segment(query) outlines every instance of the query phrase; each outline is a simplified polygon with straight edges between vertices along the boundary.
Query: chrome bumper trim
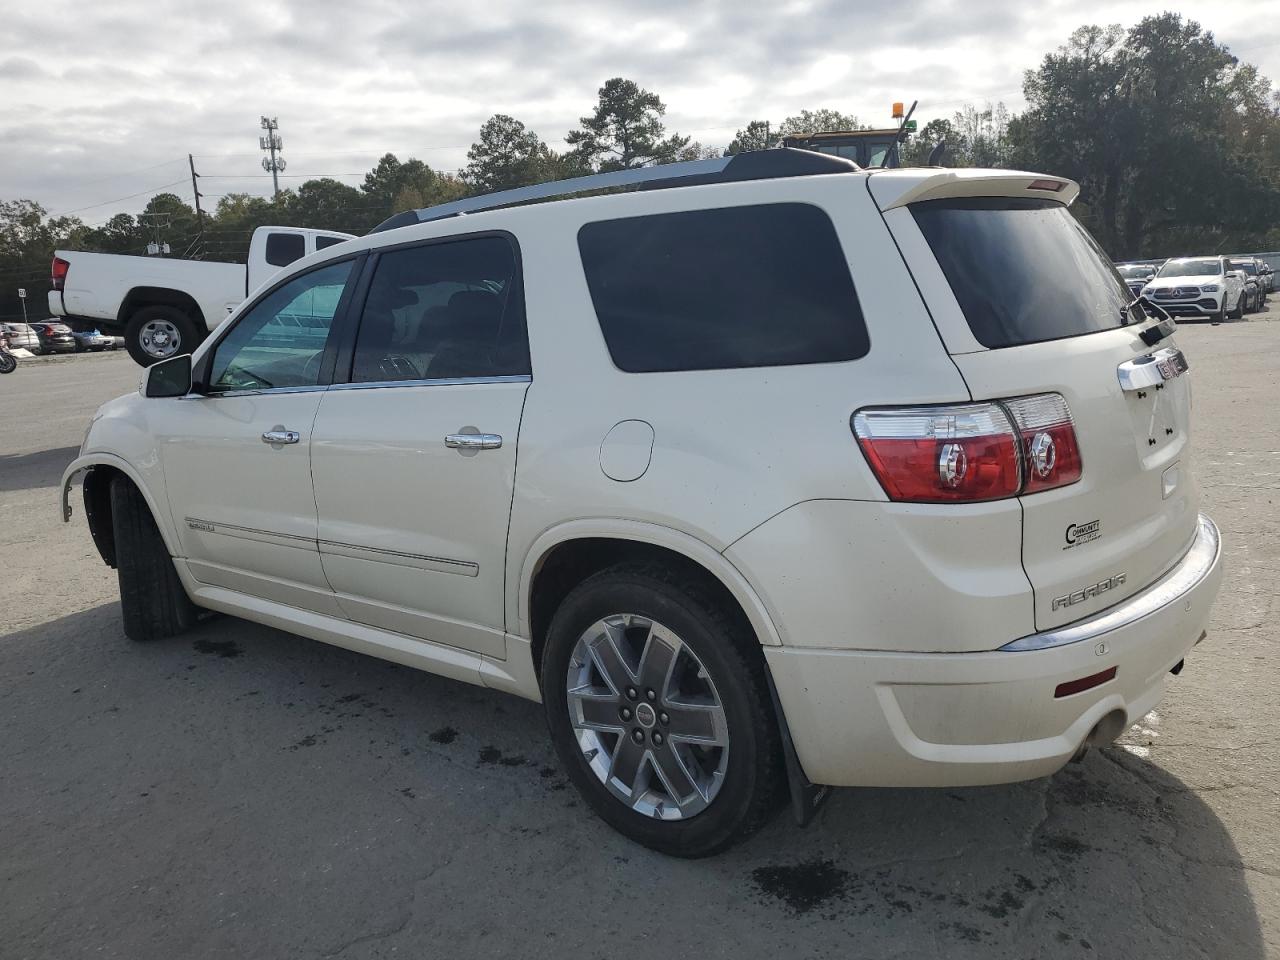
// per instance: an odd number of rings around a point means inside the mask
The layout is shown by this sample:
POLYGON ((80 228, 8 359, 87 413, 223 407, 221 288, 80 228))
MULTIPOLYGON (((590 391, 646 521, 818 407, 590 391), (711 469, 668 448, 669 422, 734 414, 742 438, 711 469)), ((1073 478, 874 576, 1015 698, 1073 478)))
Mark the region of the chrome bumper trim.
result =
POLYGON ((1197 535, 1190 548, 1177 565, 1153 585, 1125 601, 1091 617, 1052 630, 1023 637, 998 649, 1002 652, 1020 652, 1045 649, 1094 639, 1154 614, 1175 603, 1205 580, 1218 563, 1221 550, 1221 539, 1217 526, 1207 517, 1200 514, 1197 535))

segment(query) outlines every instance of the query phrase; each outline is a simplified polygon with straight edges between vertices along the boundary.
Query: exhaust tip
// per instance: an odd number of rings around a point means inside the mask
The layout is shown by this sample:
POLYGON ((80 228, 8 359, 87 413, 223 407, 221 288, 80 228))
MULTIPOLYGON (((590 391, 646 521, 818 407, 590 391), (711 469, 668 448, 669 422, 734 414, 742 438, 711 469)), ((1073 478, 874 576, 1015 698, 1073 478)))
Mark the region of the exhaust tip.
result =
POLYGON ((1069 762, 1076 763, 1081 762, 1087 755, 1090 748, 1094 746, 1103 747, 1113 743, 1126 728, 1126 716, 1122 710, 1116 709, 1104 716, 1092 729, 1084 739, 1071 758, 1069 762))

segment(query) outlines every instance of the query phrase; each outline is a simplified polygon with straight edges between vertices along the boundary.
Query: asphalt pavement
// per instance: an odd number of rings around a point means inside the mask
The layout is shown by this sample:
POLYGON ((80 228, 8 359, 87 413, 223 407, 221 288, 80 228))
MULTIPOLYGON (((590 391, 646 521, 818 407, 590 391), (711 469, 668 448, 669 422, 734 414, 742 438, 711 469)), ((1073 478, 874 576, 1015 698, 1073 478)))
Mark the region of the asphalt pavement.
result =
POLYGON ((590 815, 558 769, 538 706, 223 616, 204 622, 189 635, 152 645, 132 645, 121 633, 115 574, 97 558, 82 516, 59 523, 56 485, 97 404, 136 387, 140 371, 123 352, 26 362, 0 381, 0 945, 2 958, 619 957, 974 957, 1255 958, 1280 955, 1280 799, 1277 774, 1280 671, 1275 655, 1280 565, 1280 326, 1275 309, 1246 323, 1184 323, 1178 334, 1193 376, 1196 462, 1206 508, 1224 531, 1228 573, 1208 633, 1159 707, 1113 746, 1050 778, 1011 786, 940 790, 840 790, 805 830, 782 814, 757 836, 714 860, 672 861, 629 843, 590 815))

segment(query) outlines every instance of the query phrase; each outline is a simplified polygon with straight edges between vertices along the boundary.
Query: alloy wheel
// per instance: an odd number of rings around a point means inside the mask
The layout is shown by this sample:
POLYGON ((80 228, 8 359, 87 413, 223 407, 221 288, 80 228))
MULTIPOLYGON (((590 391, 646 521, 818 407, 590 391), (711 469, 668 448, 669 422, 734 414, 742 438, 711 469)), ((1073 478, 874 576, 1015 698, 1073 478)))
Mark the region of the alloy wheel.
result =
POLYGON ((729 736, 725 711, 710 674, 692 650, 672 631, 657 621, 634 614, 621 613, 600 619, 581 634, 570 657, 566 677, 567 706, 574 733, 587 765, 613 796, 641 815, 666 820, 681 820, 697 815, 711 804, 723 784, 729 756, 729 736))

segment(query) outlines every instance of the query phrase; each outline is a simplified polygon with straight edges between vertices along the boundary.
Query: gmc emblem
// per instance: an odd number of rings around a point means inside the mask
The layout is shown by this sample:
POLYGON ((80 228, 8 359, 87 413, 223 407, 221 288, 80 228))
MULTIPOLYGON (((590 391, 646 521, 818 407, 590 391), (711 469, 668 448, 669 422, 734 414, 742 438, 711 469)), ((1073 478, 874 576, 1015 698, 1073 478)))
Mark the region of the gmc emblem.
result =
POLYGON ((1126 582, 1126 574, 1122 573, 1100 581, 1075 592, 1054 599, 1052 605, 1053 611, 1093 598, 1126 582))

